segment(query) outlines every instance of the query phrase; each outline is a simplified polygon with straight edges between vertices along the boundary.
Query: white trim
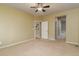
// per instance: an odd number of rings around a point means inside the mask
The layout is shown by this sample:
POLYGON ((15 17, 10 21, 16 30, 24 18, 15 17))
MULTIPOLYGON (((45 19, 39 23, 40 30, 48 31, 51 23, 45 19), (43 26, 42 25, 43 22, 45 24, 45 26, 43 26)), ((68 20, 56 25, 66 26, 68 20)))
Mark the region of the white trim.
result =
POLYGON ((9 47, 20 44, 26 42, 28 42, 34 39, 35 38, 32 38, 27 40, 26 38, 26 40, 14 43, 8 45, 2 46, 0 48, 1 49, 9 47))
POLYGON ((74 44, 75 45, 79 45, 79 43, 75 42, 72 42, 66 41, 66 43, 74 44))

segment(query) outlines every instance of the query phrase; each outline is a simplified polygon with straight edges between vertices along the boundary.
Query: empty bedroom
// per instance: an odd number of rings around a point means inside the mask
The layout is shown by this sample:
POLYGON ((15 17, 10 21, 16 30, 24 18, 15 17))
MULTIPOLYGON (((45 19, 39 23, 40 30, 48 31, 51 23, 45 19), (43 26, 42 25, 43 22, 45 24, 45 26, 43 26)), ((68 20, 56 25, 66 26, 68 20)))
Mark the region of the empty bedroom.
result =
POLYGON ((0 56, 79 56, 79 3, 0 3, 0 56))

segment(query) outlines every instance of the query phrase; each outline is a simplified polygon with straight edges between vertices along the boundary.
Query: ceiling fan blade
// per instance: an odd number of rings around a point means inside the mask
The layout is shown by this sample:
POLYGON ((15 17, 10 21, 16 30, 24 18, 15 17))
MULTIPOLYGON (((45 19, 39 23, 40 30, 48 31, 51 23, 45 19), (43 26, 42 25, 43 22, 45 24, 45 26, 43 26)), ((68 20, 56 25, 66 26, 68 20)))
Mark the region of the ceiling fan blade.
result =
POLYGON ((43 8, 49 8, 50 6, 48 4, 47 6, 43 6, 43 8))
POLYGON ((29 8, 36 8, 38 7, 32 6, 29 8))
POLYGON ((43 12, 46 12, 46 10, 42 9, 43 12))
POLYGON ((37 12, 38 12, 38 8, 37 10, 34 11, 37 12))

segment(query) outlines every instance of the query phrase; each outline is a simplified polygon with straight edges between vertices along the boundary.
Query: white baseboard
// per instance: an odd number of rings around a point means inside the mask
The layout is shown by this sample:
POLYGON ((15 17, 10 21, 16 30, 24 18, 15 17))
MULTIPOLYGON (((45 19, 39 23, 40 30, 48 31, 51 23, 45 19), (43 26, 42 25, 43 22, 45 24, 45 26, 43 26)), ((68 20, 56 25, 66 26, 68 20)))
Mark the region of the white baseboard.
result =
POLYGON ((79 43, 75 42, 72 42, 66 41, 66 43, 74 44, 75 45, 79 45, 79 43))
POLYGON ((8 45, 2 46, 0 48, 1 49, 9 47, 20 44, 26 42, 28 42, 34 39, 35 38, 31 38, 31 39, 26 40, 14 43, 8 45))

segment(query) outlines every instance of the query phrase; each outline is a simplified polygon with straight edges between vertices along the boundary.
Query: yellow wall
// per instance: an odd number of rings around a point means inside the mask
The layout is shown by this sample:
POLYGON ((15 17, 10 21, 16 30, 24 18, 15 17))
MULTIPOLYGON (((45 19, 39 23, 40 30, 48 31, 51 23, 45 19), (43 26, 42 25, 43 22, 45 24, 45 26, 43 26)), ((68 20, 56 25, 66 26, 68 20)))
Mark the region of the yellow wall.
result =
POLYGON ((34 16, 20 10, 18 10, 14 8, 7 6, 1 6, 0 4, 0 42, 2 42, 2 46, 16 42, 17 42, 21 41, 26 40, 33 37, 33 29, 32 31, 33 27, 32 29, 33 25, 33 21, 36 20, 47 20, 48 22, 48 27, 49 25, 48 30, 49 37, 52 37, 54 40, 55 36, 55 21, 57 16, 67 15, 65 16, 67 16, 66 23, 66 41, 68 42, 79 43, 79 8, 70 10, 57 13, 46 16, 41 17, 43 16, 36 17, 38 16, 35 16, 34 18, 34 16))
POLYGON ((14 8, 12 8, 8 6, 1 6, 0 4, 0 42, 2 42, 2 46, 16 42, 17 42, 29 39, 33 37, 33 32, 32 28, 33 26, 32 27, 33 21, 33 15, 31 15, 27 13, 20 10, 18 10, 14 8))
POLYGON ((34 21, 42 21, 42 16, 34 16, 34 21))
POLYGON ((79 8, 74 9, 70 10, 57 13, 45 16, 43 16, 43 19, 48 21, 49 22, 48 26, 49 24, 49 31, 48 31, 49 33, 49 37, 51 37, 55 38, 55 21, 57 16, 61 16, 66 15, 67 16, 66 21, 66 40, 67 42, 71 42, 76 44, 79 43, 79 8))

